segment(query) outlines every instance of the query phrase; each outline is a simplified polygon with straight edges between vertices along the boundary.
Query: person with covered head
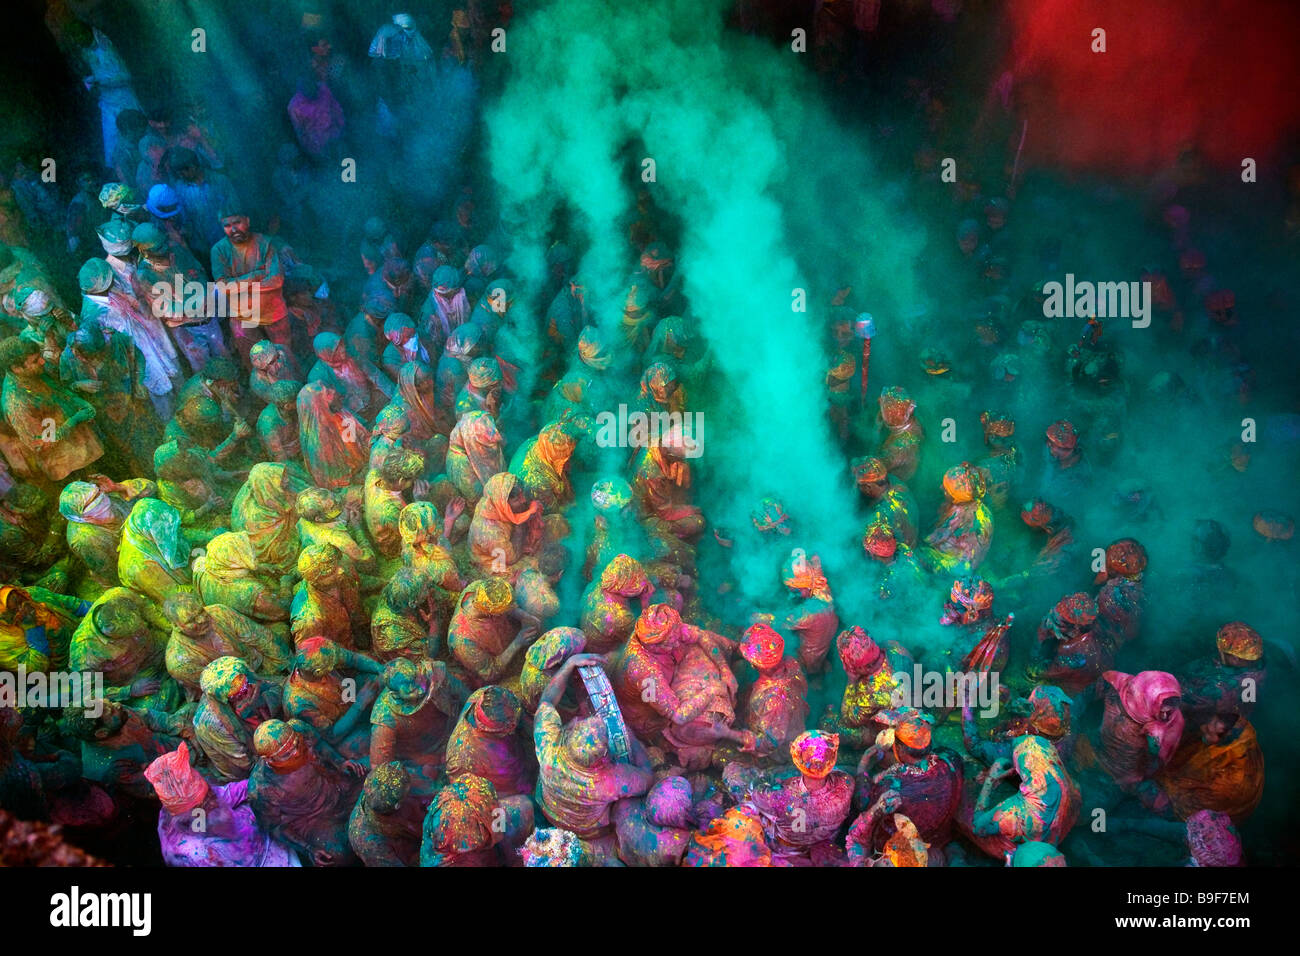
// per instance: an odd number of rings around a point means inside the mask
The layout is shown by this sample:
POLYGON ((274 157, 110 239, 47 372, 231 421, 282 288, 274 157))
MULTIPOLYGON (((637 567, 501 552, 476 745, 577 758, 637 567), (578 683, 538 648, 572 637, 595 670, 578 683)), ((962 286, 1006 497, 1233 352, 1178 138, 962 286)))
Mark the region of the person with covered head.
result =
POLYGON ((302 468, 300 426, 297 415, 297 398, 302 386, 301 382, 291 380, 274 382, 265 392, 267 404, 259 414, 256 424, 256 432, 266 459, 270 461, 302 468))
POLYGON ((756 752, 765 757, 781 753, 805 728, 809 712, 807 679, 798 661, 784 655, 784 640, 768 623, 759 621, 746 628, 739 647, 740 655, 757 670, 758 676, 744 694, 741 711, 744 728, 756 736, 756 752))
POLYGON ((231 527, 235 532, 243 531, 248 535, 260 564, 279 575, 289 574, 294 568, 300 545, 297 527, 296 498, 301 487, 295 487, 294 475, 285 464, 261 462, 253 466, 244 485, 235 496, 231 511, 231 527))
POLYGON ((184 440, 205 450, 216 463, 230 461, 243 452, 245 442, 253 433, 253 427, 242 416, 238 366, 231 360, 221 356, 210 360, 183 385, 178 393, 176 414, 167 424, 164 433, 166 440, 184 440))
POLYGON ((848 679, 837 713, 829 709, 821 724, 822 728, 835 731, 850 750, 866 750, 872 747, 880 731, 887 725, 899 686, 894 674, 911 672, 912 662, 904 649, 895 642, 888 642, 883 650, 861 627, 854 625, 841 632, 836 639, 837 652, 848 679))
POLYGON ((159 813, 158 830, 164 864, 173 867, 231 866, 236 867, 293 867, 301 865, 294 850, 272 838, 260 825, 248 800, 248 780, 215 785, 209 783, 192 764, 188 746, 183 741, 176 750, 156 758, 143 772, 163 806, 159 813))
POLYGON ((257 621, 268 624, 287 621, 290 615, 290 593, 273 573, 259 564, 251 541, 245 532, 227 532, 218 535, 209 541, 203 554, 196 557, 192 566, 194 587, 206 605, 224 604, 257 621))
POLYGON ((128 336, 101 327, 96 319, 87 316, 76 331, 69 334, 58 362, 59 380, 63 386, 86 399, 94 408, 108 447, 107 453, 115 465, 131 473, 146 473, 153 450, 161 441, 163 426, 153 405, 145 382, 146 366, 143 354, 128 336))
POLYGON ((449 514, 446 519, 440 519, 437 508, 432 502, 416 501, 404 508, 399 518, 399 531, 402 543, 401 550, 403 565, 413 571, 424 581, 431 582, 450 594, 458 596, 467 582, 462 578, 452 557, 448 537, 455 519, 449 514))
POLYGON ((981 411, 980 417, 987 453, 976 464, 988 475, 987 488, 989 498, 996 507, 1001 507, 1017 485, 1021 471, 1021 456, 1014 438, 1016 422, 1010 415, 989 410, 981 411))
POLYGON ((337 333, 326 331, 317 334, 313 340, 313 348, 317 359, 308 374, 307 384, 316 384, 330 388, 340 396, 346 409, 365 421, 372 421, 376 415, 391 399, 395 391, 395 384, 384 371, 366 357, 352 354, 344 341, 337 333))
MULTIPOLYGON (((868 780, 860 763, 860 788, 865 806, 873 803, 888 789, 896 790, 901 798, 897 810, 916 825, 922 839, 937 853, 949 842, 953 825, 963 798, 963 765, 958 755, 946 749, 933 750, 931 723, 917 711, 902 718, 892 730, 892 755, 895 762, 868 780)), ((875 835, 875 849, 880 850, 893 832, 892 819, 881 819, 875 835)), ((885 741, 877 738, 878 746, 888 746, 889 731, 885 731, 885 741)))
POLYGON ((367 462, 370 433, 364 424, 351 412, 341 406, 340 394, 324 383, 309 383, 302 388, 297 399, 302 454, 313 483, 323 488, 346 488, 357 483, 367 462))
POLYGON ((1057 684, 1073 697, 1095 683, 1113 662, 1113 649, 1096 628, 1097 608, 1095 601, 1083 591, 1061 599, 1043 620, 1038 629, 1036 659, 1027 669, 1029 679, 1057 684))
POLYGON ((1142 545, 1133 538, 1123 538, 1106 547, 1104 570, 1098 574, 1096 583, 1102 584, 1097 599, 1098 613, 1097 628, 1102 638, 1117 651, 1137 637, 1141 627, 1145 603, 1143 579, 1147 563, 1147 554, 1142 545))
POLYGON ((967 462, 946 471, 942 480, 945 499, 934 528, 925 540, 924 558, 930 566, 945 572, 970 573, 977 569, 987 555, 991 542, 994 524, 992 513, 983 500, 986 487, 986 474, 980 469, 967 462))
POLYGON ((0 405, 5 421, 15 434, 44 480, 51 483, 62 482, 70 475, 98 461, 105 452, 93 423, 96 416, 94 407, 61 386, 46 370, 46 361, 39 345, 14 336, 0 342, 0 372, 4 372, 3 388, 0 392, 0 405))
POLYGON ((469 320, 471 309, 460 272, 454 266, 444 265, 434 270, 431 277, 432 288, 421 310, 419 328, 425 341, 434 349, 440 349, 454 332, 469 320))
POLYGON ((397 760, 374 767, 366 777, 361 794, 349 819, 348 834, 350 845, 364 866, 371 867, 413 867, 418 866, 425 809, 422 797, 412 791, 410 774, 397 760))
POLYGON ((424 822, 420 853, 420 867, 481 867, 507 865, 516 858, 511 845, 521 843, 533 830, 534 809, 530 799, 523 796, 501 797, 488 779, 471 774, 462 774, 453 778, 434 795, 424 822))
POLYGON ((409 503, 406 496, 424 471, 424 457, 417 452, 395 449, 388 452, 379 463, 368 471, 365 482, 363 499, 366 528, 380 554, 391 558, 399 555, 401 547, 399 524, 400 514, 409 503))
POLYGON ((581 666, 605 663, 599 655, 579 653, 569 658, 557 670, 541 696, 535 716, 533 736, 539 768, 542 813, 551 824, 573 833, 581 840, 588 865, 612 865, 619 848, 610 813, 617 802, 646 794, 654 782, 649 756, 634 731, 628 738, 630 762, 615 760, 610 752, 609 729, 601 716, 580 716, 565 723, 557 708, 575 671, 581 666))
POLYGON ((157 477, 157 497, 178 512, 183 530, 191 544, 199 544, 216 534, 227 530, 230 492, 229 479, 234 473, 222 471, 202 450, 191 445, 182 438, 167 441, 157 446, 153 456, 154 471, 157 477))
POLYGON ((679 866, 689 846, 693 829, 690 817, 693 801, 692 789, 689 781, 680 775, 661 778, 642 798, 635 797, 618 801, 614 806, 611 814, 617 838, 619 860, 630 866, 679 866))
POLYGON ((370 760, 374 766, 394 760, 402 761, 416 781, 413 786, 422 793, 429 793, 445 764, 445 748, 455 722, 469 695, 468 688, 440 661, 423 660, 417 664, 405 658, 388 662, 383 671, 383 688, 371 711, 370 760))
POLYGON ((26 588, 13 585, 0 585, 0 669, 16 673, 20 664, 26 667, 27 673, 52 669, 61 670, 67 666, 70 643, 78 623, 90 609, 90 603, 77 597, 61 594, 36 585, 26 588))
POLYGON ((1125 793, 1137 793, 1149 807, 1158 800, 1158 789, 1150 780, 1173 759, 1186 724, 1181 708, 1181 688, 1174 675, 1159 671, 1144 671, 1135 675, 1109 670, 1102 675, 1104 710, 1096 748, 1098 763, 1125 793))
POLYGON ((521 607, 541 621, 555 615, 559 605, 551 584, 539 567, 547 530, 540 502, 529 500, 515 475, 503 472, 490 478, 484 486, 483 494, 475 508, 468 539, 471 556, 481 574, 504 577, 512 583, 521 607))
POLYGON ((223 782, 242 780, 249 776, 255 761, 254 734, 260 725, 280 713, 282 690, 277 680, 258 677, 243 659, 232 656, 216 658, 204 668, 200 676, 201 699, 193 715, 194 740, 205 755, 217 778, 223 782))
POLYGON ((914 416, 916 403, 902 387, 892 386, 883 389, 879 398, 879 420, 883 429, 883 434, 878 455, 885 463, 888 473, 897 477, 902 481, 908 481, 915 475, 919 460, 920 447, 924 440, 924 431, 914 416))
POLYGON ((166 670, 187 692, 190 699, 198 699, 201 693, 201 674, 208 664, 221 657, 236 657, 245 661, 255 673, 270 674, 283 672, 288 666, 291 655, 286 634, 271 629, 227 606, 218 604, 205 606, 199 596, 190 590, 177 590, 167 596, 162 606, 163 614, 172 626, 165 654, 166 670))
POLYGON ((379 359, 379 363, 385 372, 396 382, 401 376, 402 368, 409 363, 421 363, 427 367, 431 360, 432 353, 418 335, 414 321, 406 313, 394 312, 384 321, 383 334, 387 342, 379 359))
POLYGON ((262 340, 253 345, 249 354, 252 369, 249 378, 249 391, 259 402, 270 403, 273 386, 280 382, 297 380, 301 377, 295 361, 289 348, 267 340, 262 340))
MULTIPOLYGON (((165 419, 171 415, 171 395, 175 382, 180 376, 179 356, 163 322, 153 310, 145 308, 135 294, 131 281, 132 273, 120 274, 114 268, 111 259, 88 259, 78 271, 78 284, 82 297, 79 322, 93 317, 99 324, 132 339, 145 358, 145 381, 159 416, 165 419)), ((129 228, 123 226, 124 235, 120 241, 124 254, 133 248, 129 228)))
POLYGON ((833 637, 839 630, 839 619, 834 600, 818 556, 808 554, 801 548, 794 548, 782 566, 782 581, 790 596, 793 608, 785 617, 784 624, 798 639, 797 657, 807 673, 811 675, 820 673, 826 669, 826 663, 833 637))
POLYGON ((533 746, 521 732, 522 705, 519 699, 511 690, 491 684, 471 693, 446 746, 446 773, 453 780, 466 773, 490 780, 499 797, 531 796, 537 779, 536 757, 533 746))
POLYGON ((400 657, 415 661, 439 656, 447 619, 443 603, 435 597, 436 586, 408 567, 400 567, 384 586, 371 617, 370 650, 378 659, 386 662, 400 657))
POLYGON ((426 361, 407 360, 401 364, 395 376, 397 387, 388 407, 397 410, 407 425, 406 439, 415 450, 425 450, 430 440, 437 436, 446 435, 451 429, 452 424, 443 408, 438 405, 435 397, 433 372, 426 361))
POLYGON ((312 637, 300 642, 292 658, 283 688, 282 710, 286 719, 300 719, 311 725, 321 737, 349 759, 363 760, 367 756, 370 733, 367 718, 371 705, 379 695, 383 665, 369 657, 347 649, 323 637, 312 637), (351 693, 346 692, 344 680, 354 684, 351 693), (344 677, 346 671, 358 677, 344 677))
POLYGON ((483 327, 476 323, 466 323, 453 331, 447 339, 434 369, 437 405, 444 410, 446 415, 454 420, 453 411, 457 395, 468 380, 468 370, 473 361, 482 356, 488 351, 490 341, 483 327))
POLYGON ((68 655, 69 668, 74 671, 102 673, 105 687, 104 699, 169 712, 180 704, 181 689, 167 674, 165 656, 169 624, 150 600, 124 586, 106 589, 78 624, 70 643, 68 655))
POLYGON ((1183 692, 1183 706, 1188 717, 1197 727, 1215 715, 1230 714, 1248 719, 1255 708, 1259 690, 1267 675, 1263 638, 1254 628, 1241 621, 1232 621, 1220 627, 1216 635, 1216 654, 1211 657, 1198 658, 1179 674, 1179 683, 1183 692))
POLYGON ((360 763, 342 760, 304 721, 271 719, 259 725, 253 739, 258 759, 248 780, 248 799, 260 823, 272 837, 292 848, 315 866, 344 866, 356 862, 348 837, 348 823, 366 772, 360 763))
POLYGON ((521 665, 519 655, 540 632, 540 622, 516 605, 514 592, 508 580, 497 576, 474 581, 466 587, 459 597, 448 627, 448 647, 455 659, 469 673, 471 681, 479 686, 495 683, 510 683, 506 678, 517 673, 521 665))
POLYGON ((1068 834, 1078 817, 1081 805, 1080 793, 1052 742, 1032 733, 1014 739, 1012 760, 1000 758, 987 770, 982 788, 973 805, 965 808, 962 823, 968 837, 988 855, 1002 861, 1011 860, 1018 847, 1030 842, 1044 842, 1056 847, 1068 834), (1018 792, 993 805, 992 798, 997 783, 1009 777, 1018 778, 1018 792))
POLYGON ((457 395, 453 408, 454 415, 458 419, 470 412, 484 412, 491 415, 495 420, 500 420, 504 379, 502 367, 495 357, 483 357, 476 359, 469 365, 466 382, 457 395))
POLYGON ((868 526, 879 520, 884 521, 893 532, 896 539, 903 542, 909 547, 914 547, 916 542, 916 520, 917 508, 914 498, 906 485, 897 477, 889 473, 884 460, 873 455, 852 459, 851 468, 855 485, 870 509, 868 526))
POLYGON ((360 310, 348 323, 343 334, 343 342, 349 356, 357 362, 373 365, 379 365, 385 341, 385 323, 391 314, 399 314, 396 301, 387 288, 371 289, 363 292, 360 310))
POLYGON ((980 739, 975 721, 973 701, 968 697, 962 703, 963 743, 968 754, 986 764, 1011 760, 1015 739, 1027 733, 1051 741, 1065 762, 1072 756, 1077 735, 1072 726, 1073 701, 1060 687, 1049 684, 1038 684, 1030 692, 1024 704, 1012 705, 1014 716, 997 727, 993 732, 992 739, 980 739))
POLYGON ((303 584, 294 597, 290 628, 296 645, 307 638, 323 636, 350 650, 368 636, 369 620, 362 606, 358 579, 349 570, 341 552, 328 543, 304 548, 297 558, 297 572, 303 584))
POLYGON ((476 504, 482 496, 485 484, 494 476, 505 471, 504 439, 491 415, 482 411, 474 411, 462 416, 450 433, 445 468, 449 480, 467 504, 476 504))
POLYGON ((690 491, 692 476, 688 455, 698 450, 693 437, 684 436, 679 423, 653 437, 638 459, 632 483, 635 496, 643 517, 659 524, 664 532, 684 541, 692 541, 703 532, 706 523, 702 511, 692 503, 690 491))
POLYGON ((655 589, 641 564, 627 554, 617 554, 587 588, 583 596, 580 622, 585 638, 585 645, 592 653, 604 653, 621 649, 632 634, 639 616, 650 605, 655 589), (637 602, 637 609, 633 610, 633 601, 637 602))
POLYGON ((123 525, 135 501, 144 497, 154 497, 157 493, 156 484, 146 479, 130 479, 124 482, 116 482, 104 476, 96 476, 96 481, 70 481, 59 495, 59 512, 67 522, 66 535, 69 550, 85 565, 94 581, 105 588, 119 584, 117 567, 123 525))
MULTIPOLYGON (((725 679, 717 668, 726 666, 726 659, 735 648, 735 641, 683 622, 678 612, 668 604, 655 604, 645 609, 638 619, 632 635, 611 662, 611 682, 627 725, 640 739, 652 744, 708 749, 705 740, 732 740, 752 750, 755 742, 752 734, 734 731, 721 720, 700 724, 701 716, 723 717, 725 697, 720 697, 717 678, 725 679), (693 679, 689 669, 678 678, 679 665, 693 648, 700 653, 692 655, 702 676, 707 676, 702 659, 721 658, 714 668, 714 680, 693 679), (671 728, 687 728, 675 742, 665 741, 664 734, 671 728), (678 687, 691 695, 685 697, 678 693, 678 687)), ((732 675, 731 695, 736 690, 732 675)))
POLYGON ((762 816, 774 834, 773 855, 788 866, 837 865, 843 860, 836 840, 850 814, 855 786, 853 776, 835 767, 839 749, 838 735, 813 730, 802 733, 788 746, 796 774, 786 770, 748 782, 741 771, 729 771, 725 778, 732 789, 749 790, 749 801, 762 816))
POLYGON ((518 476, 525 491, 532 499, 542 503, 544 510, 552 513, 565 508, 573 501, 574 493, 569 474, 571 462, 577 446, 579 431, 575 424, 567 422, 552 422, 543 427, 537 435, 523 443, 512 458, 509 470, 518 476))
POLYGON ((1241 824, 1253 813, 1262 798, 1265 779, 1264 757, 1253 726, 1245 717, 1229 710, 1215 714, 1197 725, 1195 735, 1185 733, 1183 741, 1167 765, 1156 774, 1155 780, 1165 799, 1156 799, 1154 806, 1162 811, 1167 808, 1184 821, 1200 810, 1211 810, 1228 814, 1234 823, 1241 824))

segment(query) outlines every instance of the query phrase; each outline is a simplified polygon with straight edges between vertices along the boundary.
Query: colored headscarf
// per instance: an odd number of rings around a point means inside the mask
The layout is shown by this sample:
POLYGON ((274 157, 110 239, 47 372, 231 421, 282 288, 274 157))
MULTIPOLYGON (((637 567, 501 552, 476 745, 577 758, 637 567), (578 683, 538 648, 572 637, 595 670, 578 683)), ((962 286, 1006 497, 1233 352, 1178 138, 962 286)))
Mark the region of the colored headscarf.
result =
POLYGON ((182 741, 177 750, 160 756, 145 768, 144 775, 152 785, 165 811, 174 816, 185 814, 199 806, 207 796, 210 787, 207 782, 190 763, 188 745, 182 741))
POLYGON ((1182 711, 1175 708, 1172 716, 1164 723, 1159 718, 1159 711, 1168 699, 1181 697, 1182 691, 1177 679, 1171 673, 1156 671, 1144 671, 1134 675, 1116 671, 1107 671, 1101 676, 1118 692, 1121 704, 1128 717, 1140 725, 1144 733, 1160 741, 1159 758, 1162 763, 1168 762, 1179 744, 1184 723, 1182 711))
POLYGON ((824 778, 833 772, 839 745, 839 734, 814 730, 801 733, 790 745, 790 752, 795 767, 804 775, 819 779, 824 778))
POLYGON ((836 639, 837 650, 847 675, 852 680, 858 680, 874 671, 884 657, 884 653, 864 629, 855 625, 841 632, 836 639))
POLYGON ((637 620, 634 631, 635 638, 645 645, 656 645, 668 642, 677 635, 682 625, 680 615, 671 605, 661 603, 652 605, 644 610, 637 620))
POLYGON ((782 660, 784 653, 784 641, 780 634, 768 624, 759 622, 748 627, 745 632, 739 649, 743 658, 759 670, 765 670, 777 666, 782 660))
POLYGON ((811 596, 827 602, 833 600, 827 580, 822 571, 819 557, 815 555, 801 556, 793 553, 785 562, 782 581, 785 586, 799 592, 804 596, 811 596))
POLYGON ((1259 661, 1263 655, 1263 646, 1262 637, 1251 627, 1240 621, 1234 621, 1222 626, 1216 634, 1216 643, 1220 652, 1246 661, 1259 661))

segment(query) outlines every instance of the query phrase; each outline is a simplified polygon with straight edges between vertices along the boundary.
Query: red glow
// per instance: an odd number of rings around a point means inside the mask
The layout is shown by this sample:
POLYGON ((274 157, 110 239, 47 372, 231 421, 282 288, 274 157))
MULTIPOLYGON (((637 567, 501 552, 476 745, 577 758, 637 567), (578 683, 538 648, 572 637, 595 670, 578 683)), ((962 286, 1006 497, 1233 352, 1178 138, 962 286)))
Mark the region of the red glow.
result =
POLYGON ((1300 126, 1300 103, 1295 56, 1300 47, 1300 4, 1276 0, 1011 0, 1009 12, 1013 27, 1010 69, 1015 73, 1017 102, 1028 124, 1025 158, 1068 168, 1140 171, 1168 166, 1189 146, 1214 165, 1239 167, 1243 157, 1253 157, 1262 165, 1274 155, 1286 132, 1300 126), (1106 53, 1092 53, 1093 29, 1106 30, 1106 53))

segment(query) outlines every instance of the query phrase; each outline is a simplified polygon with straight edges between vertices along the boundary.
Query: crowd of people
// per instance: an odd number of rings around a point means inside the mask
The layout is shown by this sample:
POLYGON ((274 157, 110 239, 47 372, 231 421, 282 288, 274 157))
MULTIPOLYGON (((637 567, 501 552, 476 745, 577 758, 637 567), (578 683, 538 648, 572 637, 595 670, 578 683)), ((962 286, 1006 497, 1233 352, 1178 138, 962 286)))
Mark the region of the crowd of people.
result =
MULTIPOLYGON (((242 201, 207 130, 152 122, 120 95, 104 131, 110 180, 83 177, 61 227, 7 214, 0 255, 3 493, 0 509, 0 671, 102 674, 99 706, 0 708, 0 808, 21 819, 59 823, 75 845, 156 817, 160 857, 169 866, 763 866, 1101 865, 1110 861, 1076 834, 1104 807, 1112 825, 1177 843, 1192 866, 1242 865, 1239 831, 1263 794, 1263 760, 1250 717, 1266 665, 1261 634, 1228 616, 1204 635, 1202 660, 1181 672, 1116 670, 1116 654, 1143 636, 1148 551, 1132 536, 1110 542, 1093 588, 1064 594, 1038 626, 1034 660, 1009 660, 1009 632, 1025 580, 1046 581, 1078 547, 1067 511, 1086 497, 1123 401, 1116 353, 1095 320, 1076 339, 1042 317, 1042 285, 976 323, 990 344, 1011 339, 1075 391, 1045 434, 1026 441, 1007 411, 981 410, 986 457, 944 470, 940 512, 928 529, 912 487, 922 457, 942 458, 905 387, 877 382, 875 442, 853 448, 867 371, 851 291, 825 296, 826 428, 841 439, 861 510, 859 576, 878 586, 880 614, 899 591, 926 594, 950 636, 944 664, 846 614, 817 555, 800 548, 793 503, 755 496, 750 539, 769 565, 773 600, 735 619, 715 609, 728 584, 697 560, 701 545, 734 546, 696 491, 694 437, 679 423, 612 458, 597 442, 597 416, 622 406, 679 418, 709 386, 712 344, 648 199, 631 229, 625 308, 610 321, 590 307, 572 235, 554 235, 545 285, 523 291, 510 253, 520 224, 459 192, 410 249, 378 215, 321 269, 295 249, 293 232, 257 228, 280 217, 242 201), (1003 683, 999 716, 988 717, 970 685, 956 699, 922 706, 902 689, 916 665, 1003 683), (1041 540, 1012 575, 994 576, 985 562, 1004 522, 1020 522, 1041 540), (206 291, 218 282, 255 288, 255 307, 218 316, 206 291), (77 302, 33 247, 38 241, 76 255, 77 302)), ((1214 352, 1236 362, 1232 292, 1208 286, 1180 205, 1167 213, 1181 278, 1151 273, 1163 322, 1204 311, 1214 352)), ((329 158, 344 115, 330 91, 329 41, 313 34, 306 52, 317 71, 286 109, 297 139, 284 151, 329 158)), ((955 238, 973 274, 1003 283, 1012 197, 973 195, 955 238)), ((420 62, 436 54, 402 13, 373 39, 371 57, 420 62)), ((1209 583, 1224 573, 1227 534, 1209 519, 1197 526, 1195 570, 1209 583)), ((488 30, 461 13, 449 47, 462 64, 488 30)), ((1000 353, 994 371, 1012 395, 1022 359, 1000 353)), ((938 353, 922 357, 936 383, 949 369, 938 353)))

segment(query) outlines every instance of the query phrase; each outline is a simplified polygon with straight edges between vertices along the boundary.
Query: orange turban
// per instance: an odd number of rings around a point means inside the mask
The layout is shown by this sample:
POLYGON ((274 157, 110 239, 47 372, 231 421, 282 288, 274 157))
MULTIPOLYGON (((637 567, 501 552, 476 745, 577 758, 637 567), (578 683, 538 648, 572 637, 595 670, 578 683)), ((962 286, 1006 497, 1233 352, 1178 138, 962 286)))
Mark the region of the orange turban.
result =
POLYGON ((802 733, 790 745, 791 754, 794 765, 804 775, 818 779, 826 777, 833 771, 839 747, 839 735, 814 730, 802 733))
POLYGON ((635 626, 634 635, 643 645, 656 645, 664 642, 678 633, 682 624, 680 616, 672 606, 663 603, 653 605, 645 610, 639 617, 635 626))
POLYGON ((207 782, 190 763, 188 746, 183 741, 176 751, 159 756, 144 771, 145 777, 152 785, 165 810, 171 815, 176 816, 189 812, 202 803, 210 789, 207 782))
POLYGON ((915 825, 909 818, 901 814, 894 814, 894 820, 896 831, 885 844, 883 853, 894 867, 926 867, 928 863, 928 853, 929 845, 923 842, 915 825))
POLYGON ((827 580, 822 571, 819 557, 812 555, 805 556, 801 551, 796 550, 786 562, 784 567, 783 582, 787 587, 801 592, 806 596, 810 595, 826 602, 831 602, 832 598, 827 580))
POLYGON ((925 750, 931 743, 931 728, 929 723, 919 716, 909 716, 899 723, 895 730, 895 742, 917 751, 925 750))
POLYGON ((1263 655, 1262 639, 1258 632, 1243 622, 1237 621, 1223 625, 1217 633, 1217 647, 1221 652, 1246 661, 1259 661, 1263 655))

